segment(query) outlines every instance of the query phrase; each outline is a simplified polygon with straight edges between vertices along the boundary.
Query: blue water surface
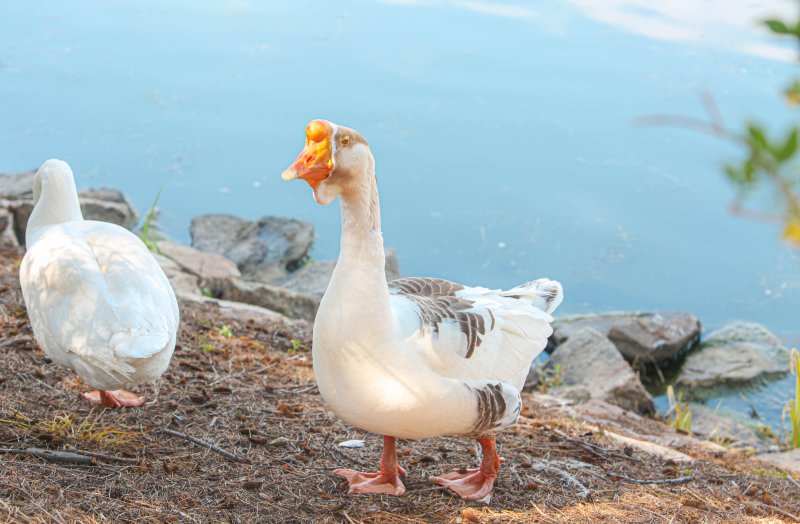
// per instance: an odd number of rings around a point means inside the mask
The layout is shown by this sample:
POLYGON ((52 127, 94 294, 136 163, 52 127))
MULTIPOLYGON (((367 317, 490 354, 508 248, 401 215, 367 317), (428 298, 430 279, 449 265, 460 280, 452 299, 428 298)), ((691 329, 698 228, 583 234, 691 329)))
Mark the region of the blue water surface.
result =
MULTIPOLYGON (((777 129, 796 118, 779 94, 796 70, 792 49, 756 27, 771 12, 756 2, 545 1, 507 2, 412 0, 331 2, 300 0, 290 2, 206 1, 36 2, 13 0, 0 4, 0 172, 30 170, 53 156, 69 161, 81 186, 110 186, 122 189, 142 212, 163 186, 161 226, 173 237, 187 242, 190 217, 206 213, 232 213, 240 216, 287 215, 311 221, 318 227, 314 258, 334 259, 338 251, 338 210, 316 206, 306 184, 281 182, 279 175, 301 148, 306 121, 321 117, 358 129, 370 142, 377 160, 386 243, 398 249, 403 274, 440 276, 468 284, 505 288, 543 275, 561 280, 567 293, 563 313, 609 310, 685 310, 700 316, 708 329, 738 318, 762 322, 792 345, 800 341, 800 258, 779 241, 780 225, 732 217, 727 210, 735 194, 721 173, 722 162, 739 158, 742 152, 719 139, 679 127, 634 125, 635 118, 652 114, 677 114, 706 118, 699 94, 711 92, 728 126, 738 131, 748 118, 766 122, 777 129)), ((777 13, 786 13, 786 4, 776 3, 777 13)))

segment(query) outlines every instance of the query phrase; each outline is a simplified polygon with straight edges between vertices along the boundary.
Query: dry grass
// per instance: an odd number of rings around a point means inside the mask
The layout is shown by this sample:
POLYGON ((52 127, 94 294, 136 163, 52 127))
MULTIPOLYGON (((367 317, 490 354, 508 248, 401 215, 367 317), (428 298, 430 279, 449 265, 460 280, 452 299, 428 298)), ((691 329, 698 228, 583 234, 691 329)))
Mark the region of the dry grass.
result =
POLYGON ((688 467, 621 448, 601 433, 587 431, 585 426, 526 398, 525 421, 499 438, 500 451, 506 459, 491 505, 465 502, 427 482, 427 476, 476 464, 472 442, 457 437, 400 443, 400 460, 409 470, 406 497, 347 496, 339 478, 330 474, 337 466, 375 468, 380 454, 380 439, 345 425, 326 409, 314 385, 308 349, 291 350, 298 343, 310 348, 309 331, 280 325, 255 325, 224 318, 210 305, 185 305, 179 342, 173 362, 159 386, 141 391, 149 401, 143 408, 130 410, 94 410, 79 395, 89 389, 67 370, 48 362, 32 340, 16 280, 17 266, 11 252, 0 252, 0 424, 0 448, 16 450, 35 448, 92 455, 93 465, 50 462, 32 455, 0 453, 0 522, 338 522, 351 523, 498 522, 780 522, 800 513, 800 490, 790 479, 769 473, 735 452, 718 454, 690 451, 698 459, 688 467), (668 479, 691 475, 692 480, 681 484, 641 485, 622 480, 618 475, 636 479, 668 479), (165 428, 196 438, 233 455, 235 461, 213 450, 160 431, 165 428), (364 449, 342 449, 335 444, 351 438, 364 438, 364 449), (232 336, 219 331, 229 324, 232 336))

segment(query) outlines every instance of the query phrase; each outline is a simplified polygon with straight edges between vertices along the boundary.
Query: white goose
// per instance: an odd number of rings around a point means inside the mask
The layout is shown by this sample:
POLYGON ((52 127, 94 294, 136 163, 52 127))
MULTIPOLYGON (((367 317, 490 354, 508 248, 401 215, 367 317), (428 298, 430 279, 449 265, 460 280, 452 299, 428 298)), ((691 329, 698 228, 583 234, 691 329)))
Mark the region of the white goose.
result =
POLYGON ((64 161, 47 160, 34 177, 34 208, 27 225, 26 238, 27 251, 20 267, 20 278, 23 296, 36 340, 52 360, 72 369, 90 385, 99 390, 83 394, 90 402, 108 407, 140 406, 145 400, 123 388, 154 381, 166 370, 174 349, 179 319, 178 305, 173 290, 163 272, 141 240, 125 229, 111 223, 83 220, 72 171, 64 161))
POLYGON ((406 472, 397 463, 396 438, 415 439, 446 435, 477 437, 483 450, 480 468, 431 478, 467 499, 482 499, 490 495, 502 460, 495 449, 495 434, 515 424, 521 408, 520 392, 532 360, 542 351, 551 332, 551 314, 563 299, 561 284, 544 278, 506 291, 464 286, 435 278, 403 278, 386 285, 379 203, 373 156, 365 139, 354 130, 316 119, 306 127, 306 146, 292 165, 282 175, 283 180, 302 178, 311 185, 316 202, 325 206, 341 196, 342 232, 340 256, 315 320, 313 339, 314 370, 320 393, 335 413, 349 424, 384 436, 384 448, 379 472, 335 471, 349 481, 350 493, 383 493, 401 496, 406 490, 399 477, 406 472))

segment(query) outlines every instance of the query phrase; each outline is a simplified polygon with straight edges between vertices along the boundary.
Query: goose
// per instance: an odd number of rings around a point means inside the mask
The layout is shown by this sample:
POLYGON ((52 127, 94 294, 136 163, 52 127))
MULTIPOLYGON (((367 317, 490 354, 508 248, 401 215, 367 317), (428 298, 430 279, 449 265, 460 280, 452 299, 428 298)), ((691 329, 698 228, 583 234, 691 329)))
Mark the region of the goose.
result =
POLYGON ((175 346, 179 319, 178 305, 172 288, 160 267, 142 241, 126 229, 110 223, 83 219, 72 171, 66 162, 52 159, 45 162, 35 175, 33 184, 34 206, 26 230, 26 253, 20 265, 20 280, 24 301, 36 341, 52 360, 73 370, 95 390, 83 395, 89 402, 106 407, 134 407, 143 405, 144 398, 124 389, 156 380, 167 368, 175 346))
POLYGON ((543 350, 552 331, 552 313, 564 298, 560 283, 542 278, 506 291, 460 285, 440 278, 402 278, 387 285, 384 268, 384 251, 374 158, 366 140, 357 131, 322 120, 313 120, 307 125, 305 146, 294 162, 281 174, 284 180, 303 179, 311 186, 315 201, 324 206, 340 196, 342 226, 339 258, 314 322, 312 355, 315 377, 323 399, 336 415, 352 426, 384 436, 382 458, 377 473, 338 468, 334 473, 348 480, 349 493, 380 493, 401 496, 406 491, 400 477, 407 473, 397 462, 396 439, 415 440, 450 434, 478 439, 483 454, 479 468, 450 472, 430 479, 469 500, 489 499, 502 460, 497 452, 495 435, 515 424, 522 406, 520 392, 533 359, 543 350))

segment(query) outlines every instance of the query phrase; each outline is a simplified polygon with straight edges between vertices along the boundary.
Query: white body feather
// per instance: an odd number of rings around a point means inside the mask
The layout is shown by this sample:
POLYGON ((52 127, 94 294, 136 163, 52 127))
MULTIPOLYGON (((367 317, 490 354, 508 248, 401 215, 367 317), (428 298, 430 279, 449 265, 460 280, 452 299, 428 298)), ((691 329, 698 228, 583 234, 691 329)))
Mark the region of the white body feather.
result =
POLYGON ((173 290, 162 270, 140 239, 125 229, 110 223, 83 220, 79 210, 75 213, 77 198, 70 169, 63 162, 48 161, 40 172, 49 167, 51 179, 38 188, 41 194, 30 220, 27 238, 28 249, 20 268, 20 281, 26 306, 37 342, 53 360, 74 370, 92 387, 103 390, 114 390, 154 381, 167 369, 175 345, 179 318, 178 306, 173 290), (69 176, 60 180, 53 172, 61 176, 66 168, 69 176))

